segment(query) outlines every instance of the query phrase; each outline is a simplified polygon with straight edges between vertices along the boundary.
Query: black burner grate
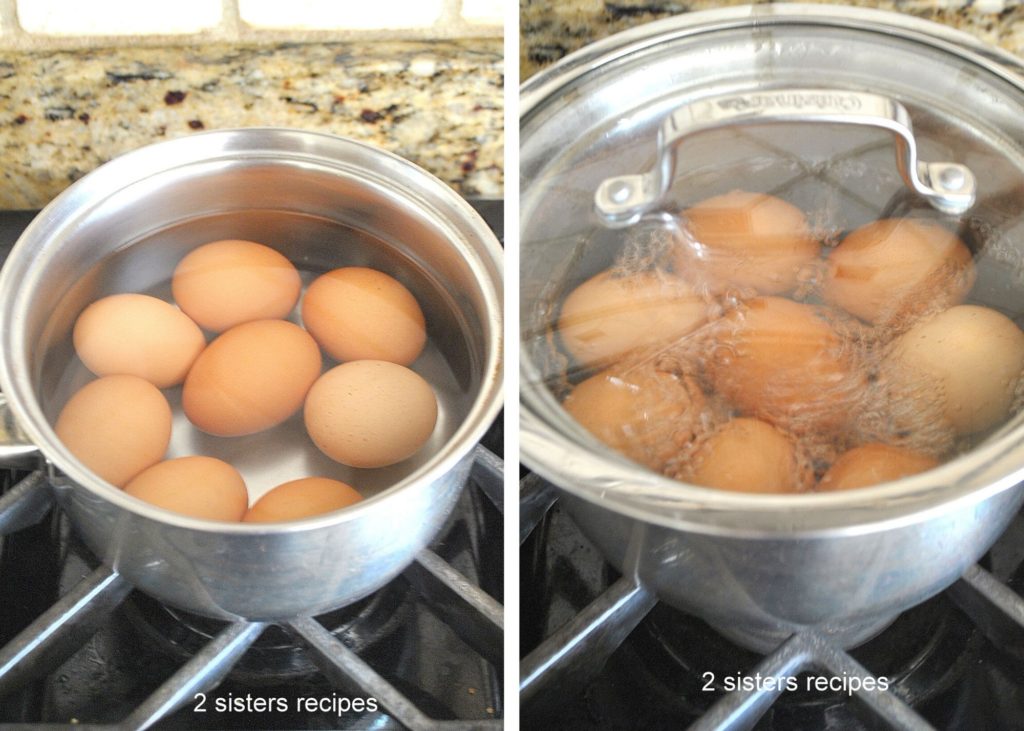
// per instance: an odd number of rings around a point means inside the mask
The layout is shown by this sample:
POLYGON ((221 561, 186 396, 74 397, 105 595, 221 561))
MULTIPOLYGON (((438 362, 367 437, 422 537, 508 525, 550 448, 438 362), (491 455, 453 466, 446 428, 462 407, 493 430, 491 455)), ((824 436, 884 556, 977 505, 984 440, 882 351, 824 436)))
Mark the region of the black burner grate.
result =
POLYGON ((663 728, 687 726, 701 731, 835 729, 846 731, 882 728, 916 729, 1019 728, 1024 724, 1024 600, 1018 592, 1024 587, 1024 519, 1020 515, 985 559, 990 567, 972 566, 951 589, 902 614, 893 625, 876 638, 848 652, 811 633, 796 635, 766 657, 733 645, 700 620, 659 603, 645 588, 615 574, 556 503, 557 490, 532 474, 521 480, 523 658, 520 685, 523 718, 535 729, 644 727, 663 728), (722 682, 727 677, 757 677, 796 678, 799 690, 771 689, 769 682, 737 689, 722 682), (843 682, 842 691, 804 690, 807 673, 843 682), (887 678, 888 690, 870 688, 878 677, 887 678))
MULTIPOLYGON (((259 622, 215 622, 196 617, 177 624, 190 630, 188 643, 176 646, 187 660, 124 716, 99 720, 119 727, 146 728, 163 721, 161 728, 178 728, 233 727, 233 719, 251 728, 253 713, 265 722, 279 709, 295 710, 300 697, 312 698, 302 712, 277 719, 291 728, 298 717, 305 723, 317 716, 331 717, 332 725, 312 727, 333 728, 337 722, 363 724, 369 698, 387 712, 374 721, 374 728, 449 729, 500 728, 501 700, 499 676, 502 654, 503 609, 495 599, 439 555, 458 542, 458 520, 431 550, 424 550, 398 581, 407 586, 385 587, 381 592, 413 591, 429 612, 483 659, 487 684, 477 690, 489 700, 488 718, 473 720, 446 720, 449 710, 407 680, 391 681, 348 645, 359 646, 350 633, 332 631, 322 623, 338 616, 300 617, 275 626, 259 622), (265 688, 235 693, 218 688, 237 666, 243 666, 242 680, 255 671, 243 665, 248 654, 260 652, 260 639, 276 632, 267 644, 278 647, 287 643, 311 663, 320 685, 292 687, 291 696, 277 695, 265 688), (227 710, 218 718, 214 701, 227 710), (316 694, 302 695, 316 686, 316 694)), ((61 664, 111 624, 133 588, 105 565, 94 569, 0 649, 0 699, 10 699, 59 667, 52 682, 58 687, 68 678, 61 664)), ((0 536, 45 525, 51 491, 40 473, 32 473, 15 483, 10 479, 0 502, 0 536)), ((480 503, 501 492, 503 464, 495 455, 479 445, 462 511, 474 515, 485 512, 480 503)), ((63 727, 42 716, 48 728, 84 729, 95 719, 81 718, 63 727)), ((408 642, 384 642, 400 654, 408 652, 408 642)), ((97 705, 105 714, 115 705, 101 694, 97 705)), ((30 703, 17 699, 23 711, 31 712, 30 703)), ((97 673, 111 673, 97 661, 97 673)), ((499 514, 499 503, 487 509, 499 514)), ((373 605, 372 599, 354 612, 373 605)), ((494 541, 493 534, 478 539, 494 541)))

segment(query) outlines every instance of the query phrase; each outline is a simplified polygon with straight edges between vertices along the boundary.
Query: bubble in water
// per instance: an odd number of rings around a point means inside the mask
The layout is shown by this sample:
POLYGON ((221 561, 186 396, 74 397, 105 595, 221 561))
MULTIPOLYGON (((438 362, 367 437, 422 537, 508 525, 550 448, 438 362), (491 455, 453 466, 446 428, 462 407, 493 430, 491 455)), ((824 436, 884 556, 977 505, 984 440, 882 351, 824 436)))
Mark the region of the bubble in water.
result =
MULTIPOLYGON (((897 285, 883 287, 879 318, 859 319, 840 307, 823 303, 838 274, 857 282, 856 262, 839 262, 842 229, 825 200, 812 218, 796 227, 814 241, 815 255, 787 257, 731 245, 756 236, 749 230, 755 214, 723 205, 695 206, 677 218, 662 213, 625 230, 615 260, 606 274, 612 278, 644 277, 655 283, 686 281, 701 305, 705 323, 684 332, 670 332, 670 326, 653 326, 644 345, 600 363, 581 364, 559 353, 557 329, 548 333, 552 355, 549 386, 567 398, 564 406, 602 441, 637 462, 677 480, 694 483, 706 445, 733 419, 761 419, 794 445, 795 489, 809 489, 843 453, 866 444, 881 443, 942 460, 973 447, 984 436, 958 434, 944 410, 947 394, 942 384, 913 372, 903 372, 884 366, 896 343, 914 324, 926 321, 963 299, 976 277, 969 251, 951 232, 929 223, 884 224, 905 233, 935 233, 955 255, 902 268, 897 285), (719 229, 743 233, 725 247, 716 236, 719 229), (777 259, 787 262, 780 268, 766 267, 777 259), (765 291, 780 291, 785 297, 763 296, 765 291), (736 276, 739 269, 751 276, 736 276)), ((994 382, 1012 396, 1012 414, 1024 409, 1024 368, 1013 377, 1000 371, 994 382)), ((775 207, 782 220, 786 209, 775 207)))
POLYGON ((687 448, 710 423, 706 416, 708 405, 700 387, 692 377, 658 369, 652 358, 603 371, 581 382, 566 398, 564 405, 571 415, 600 440, 635 461, 657 471, 663 470, 670 459, 687 448))

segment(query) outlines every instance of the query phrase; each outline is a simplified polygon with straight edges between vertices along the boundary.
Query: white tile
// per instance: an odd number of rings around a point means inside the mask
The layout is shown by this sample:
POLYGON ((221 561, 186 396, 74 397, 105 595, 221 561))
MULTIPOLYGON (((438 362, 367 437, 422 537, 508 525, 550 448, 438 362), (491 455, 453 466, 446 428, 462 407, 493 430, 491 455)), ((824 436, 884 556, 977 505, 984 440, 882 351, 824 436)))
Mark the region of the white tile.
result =
POLYGON ((221 3, 217 0, 174 0, 170 2, 141 2, 137 0, 17 0, 17 11, 21 27, 31 33, 62 35, 102 35, 177 34, 195 32, 218 25, 221 18, 221 3))
POLYGON ((505 4, 504 0, 462 0, 462 17, 471 23, 494 24, 501 24, 504 19, 504 10, 505 4))
POLYGON ((440 18, 444 0, 239 0, 240 15, 243 21, 255 27, 264 28, 336 29, 381 29, 431 26, 440 18))

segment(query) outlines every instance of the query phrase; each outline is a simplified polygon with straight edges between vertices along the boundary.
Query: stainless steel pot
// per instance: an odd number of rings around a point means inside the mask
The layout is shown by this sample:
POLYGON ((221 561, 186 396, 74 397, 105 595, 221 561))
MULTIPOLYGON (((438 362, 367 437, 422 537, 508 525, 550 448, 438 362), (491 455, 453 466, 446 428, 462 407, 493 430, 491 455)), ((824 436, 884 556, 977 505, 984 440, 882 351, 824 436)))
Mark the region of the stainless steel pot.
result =
POLYGON ((426 172, 394 155, 338 137, 284 129, 246 129, 206 133, 142 148, 108 163, 74 184, 40 213, 17 243, 0 274, 0 385, 7 402, 0 462, 22 461, 34 451, 42 461, 53 489, 83 540, 100 558, 138 588, 167 603, 205 615, 229 619, 270 620, 325 611, 356 601, 394 578, 439 531, 452 510, 466 478, 474 446, 499 411, 501 398, 501 249, 488 227, 458 195, 426 172), (431 344, 415 366, 435 385, 440 404, 438 425, 428 445, 413 458, 390 468, 365 472, 340 466, 314 452, 302 434, 301 416, 252 439, 224 440, 200 434, 180 415, 178 391, 167 392, 176 414, 169 457, 212 450, 243 473, 253 496, 281 481, 309 474, 333 476, 360 487, 368 499, 345 511, 278 525, 216 523, 173 514, 137 500, 94 476, 55 437, 51 424, 64 399, 87 375, 66 366, 74 359, 69 330, 85 303, 115 291, 167 292, 168 275, 184 253, 203 242, 227 237, 272 243, 309 276, 338 266, 360 264, 387 269, 410 287, 424 307, 431 344))
POLYGON ((1024 193, 1024 86, 1016 60, 959 32, 895 14, 834 6, 774 5, 697 12, 636 28, 583 49, 525 84, 521 94, 521 450, 524 463, 561 488, 562 501, 592 541, 619 570, 677 608, 697 614, 742 645, 766 651, 796 631, 816 630, 848 648, 870 638, 903 610, 943 590, 986 551, 1024 501, 1024 421, 1020 414, 970 451, 930 472, 862 490, 778 496, 723 492, 680 483, 642 468, 595 441, 557 403, 559 354, 550 333, 560 302, 575 285, 609 265, 643 212, 688 204, 738 187, 782 195, 807 210, 828 213, 825 226, 835 234, 903 209, 930 207, 901 155, 893 155, 894 118, 882 122, 883 130, 831 125, 770 125, 747 137, 697 111, 716 106, 725 116, 760 105, 783 107, 784 90, 884 97, 909 113, 920 157, 964 165, 977 176, 976 201, 965 214, 961 203, 947 208, 948 220, 972 246, 980 279, 970 298, 1024 321, 1024 249, 1020 242, 1024 193), (682 121, 703 129, 690 143, 669 150, 682 121), (743 105, 709 105, 730 97, 743 105))

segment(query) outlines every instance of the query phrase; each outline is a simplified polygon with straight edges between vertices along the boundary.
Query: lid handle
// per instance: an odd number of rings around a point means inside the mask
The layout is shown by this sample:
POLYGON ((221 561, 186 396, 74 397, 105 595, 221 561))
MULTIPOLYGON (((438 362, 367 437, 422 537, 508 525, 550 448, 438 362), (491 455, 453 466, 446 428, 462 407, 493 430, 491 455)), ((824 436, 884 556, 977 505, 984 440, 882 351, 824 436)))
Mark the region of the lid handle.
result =
POLYGON ((683 138, 699 132, 732 125, 804 122, 864 125, 890 130, 896 137, 896 166, 906 184, 925 198, 938 210, 951 215, 963 214, 974 204, 976 196, 976 180, 970 169, 963 165, 950 162, 926 162, 919 160, 910 117, 905 107, 894 100, 875 94, 837 90, 796 88, 719 96, 676 109, 663 122, 658 135, 658 164, 647 173, 606 178, 595 193, 595 208, 609 227, 622 227, 634 223, 644 214, 654 209, 664 196, 675 176, 676 164, 673 149, 683 138))

